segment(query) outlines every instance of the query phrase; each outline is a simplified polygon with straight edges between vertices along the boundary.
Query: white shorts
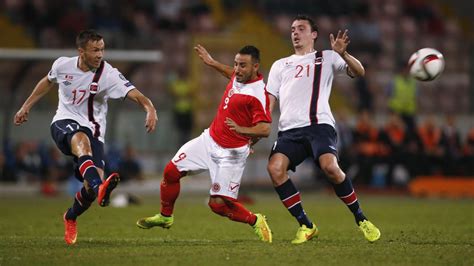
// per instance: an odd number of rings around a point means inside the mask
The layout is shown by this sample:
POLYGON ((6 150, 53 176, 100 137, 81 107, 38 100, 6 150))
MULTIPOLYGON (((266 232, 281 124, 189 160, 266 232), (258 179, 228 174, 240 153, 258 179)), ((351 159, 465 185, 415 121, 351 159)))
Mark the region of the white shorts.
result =
POLYGON ((241 181, 247 158, 250 151, 249 145, 236 148, 223 148, 214 141, 210 135, 207 128, 200 136, 191 140, 182 146, 173 158, 172 161, 176 166, 179 171, 187 171, 189 176, 209 169, 212 184, 210 190, 210 195, 221 195, 237 199, 241 181))

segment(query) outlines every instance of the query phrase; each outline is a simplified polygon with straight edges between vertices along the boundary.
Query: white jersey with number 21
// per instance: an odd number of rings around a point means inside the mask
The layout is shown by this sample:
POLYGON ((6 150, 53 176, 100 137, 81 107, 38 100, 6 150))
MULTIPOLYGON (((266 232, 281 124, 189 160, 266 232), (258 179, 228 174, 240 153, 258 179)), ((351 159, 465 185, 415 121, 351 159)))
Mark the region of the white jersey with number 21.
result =
POLYGON ((268 92, 276 97, 279 101, 279 105, 281 114, 279 121, 279 131, 284 131, 295 128, 299 128, 315 124, 328 124, 334 127, 336 124, 329 105, 329 100, 334 74, 346 73, 347 69, 347 65, 340 55, 332 50, 325 50, 320 52, 314 52, 303 55, 292 55, 288 57, 277 60, 272 66, 269 75, 267 86, 268 92))

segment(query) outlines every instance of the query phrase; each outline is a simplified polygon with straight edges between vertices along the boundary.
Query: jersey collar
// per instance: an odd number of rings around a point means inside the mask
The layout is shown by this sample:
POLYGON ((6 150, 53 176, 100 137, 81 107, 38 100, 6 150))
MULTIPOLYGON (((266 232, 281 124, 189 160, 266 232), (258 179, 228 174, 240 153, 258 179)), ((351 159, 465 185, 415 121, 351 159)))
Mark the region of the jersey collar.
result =
POLYGON ((256 79, 252 80, 250 80, 244 83, 244 84, 248 84, 253 83, 259 81, 263 79, 263 75, 261 73, 257 73, 257 75, 256 79))

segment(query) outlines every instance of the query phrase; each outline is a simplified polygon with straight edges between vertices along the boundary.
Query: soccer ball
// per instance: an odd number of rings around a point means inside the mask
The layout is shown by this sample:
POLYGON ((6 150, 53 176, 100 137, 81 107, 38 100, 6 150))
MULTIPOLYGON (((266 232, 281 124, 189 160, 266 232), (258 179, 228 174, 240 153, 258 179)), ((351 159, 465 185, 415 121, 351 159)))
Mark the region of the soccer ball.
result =
POLYGON ((430 81, 435 79, 443 72, 445 64, 444 57, 440 52, 435 49, 431 48, 422 48, 411 55, 408 64, 409 71, 411 76, 418 80, 423 81, 430 81))

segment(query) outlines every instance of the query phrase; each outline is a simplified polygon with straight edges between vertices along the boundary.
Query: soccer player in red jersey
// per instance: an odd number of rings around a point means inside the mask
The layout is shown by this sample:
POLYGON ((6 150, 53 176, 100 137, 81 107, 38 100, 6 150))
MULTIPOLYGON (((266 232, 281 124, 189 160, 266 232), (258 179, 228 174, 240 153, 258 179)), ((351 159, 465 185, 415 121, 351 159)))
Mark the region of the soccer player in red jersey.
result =
POLYGON ((209 170, 212 183, 210 190, 210 198, 208 204, 213 212, 237 222, 247 223, 253 227, 256 234, 264 242, 272 242, 272 235, 265 218, 262 214, 253 214, 237 201, 241 180, 247 158, 250 152, 252 139, 270 136, 271 115, 269 111, 269 101, 262 75, 258 72, 260 57, 259 50, 253 46, 245 46, 236 54, 233 68, 222 64, 213 59, 204 47, 199 45, 194 48, 204 63, 214 68, 230 80, 224 92, 215 117, 210 126, 198 137, 183 145, 169 163, 165 167, 160 188, 161 206, 161 212, 151 217, 143 218, 137 221, 137 226, 146 229, 156 226, 167 228, 171 227, 174 221, 173 213, 174 205, 180 191, 180 179, 185 176, 205 170, 209 170))
POLYGON ((329 178, 337 195, 348 207, 354 215, 357 224, 369 241, 373 242, 379 239, 380 232, 364 215, 360 207, 351 182, 340 168, 337 159, 335 122, 329 104, 332 82, 335 74, 346 74, 352 76, 364 76, 364 69, 361 63, 346 51, 349 41, 347 30, 343 34, 340 30, 336 37, 331 34, 330 38, 332 50, 315 51, 314 44, 318 36, 317 28, 312 19, 306 16, 299 16, 294 19, 291 28, 291 37, 295 54, 278 60, 272 65, 269 75, 267 88, 270 95, 270 111, 278 99, 280 112, 278 139, 273 146, 267 168, 277 192, 284 205, 300 224, 296 237, 291 243, 297 244, 304 243, 318 234, 318 229, 307 216, 302 206, 300 194, 289 177, 287 171, 293 170, 307 158, 313 159, 316 165, 320 167, 329 178))

